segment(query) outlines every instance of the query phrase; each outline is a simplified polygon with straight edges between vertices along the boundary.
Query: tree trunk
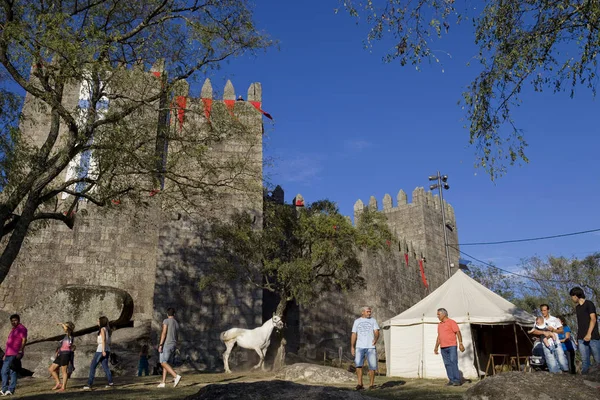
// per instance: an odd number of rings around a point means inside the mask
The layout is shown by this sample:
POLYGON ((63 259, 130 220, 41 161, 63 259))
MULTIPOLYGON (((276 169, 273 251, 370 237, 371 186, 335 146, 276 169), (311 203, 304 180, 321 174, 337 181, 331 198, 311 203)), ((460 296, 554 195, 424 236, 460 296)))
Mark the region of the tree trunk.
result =
MULTIPOLYGON (((277 339, 279 342, 279 344, 273 365, 273 371, 277 371, 281 369, 285 366, 286 348, 285 330, 285 326, 281 331, 277 331, 277 339)), ((288 302, 286 296, 282 296, 276 309, 275 315, 283 318, 284 313, 288 302)))
POLYGON ((283 318, 284 314, 286 310, 287 304, 288 303, 287 296, 283 296, 280 300, 276 309, 275 314, 280 317, 283 318))
POLYGON ((0 284, 2 283, 8 274, 13 263, 17 257, 20 251, 37 207, 36 202, 29 198, 19 219, 19 220, 11 234, 9 240, 0 257, 0 284))

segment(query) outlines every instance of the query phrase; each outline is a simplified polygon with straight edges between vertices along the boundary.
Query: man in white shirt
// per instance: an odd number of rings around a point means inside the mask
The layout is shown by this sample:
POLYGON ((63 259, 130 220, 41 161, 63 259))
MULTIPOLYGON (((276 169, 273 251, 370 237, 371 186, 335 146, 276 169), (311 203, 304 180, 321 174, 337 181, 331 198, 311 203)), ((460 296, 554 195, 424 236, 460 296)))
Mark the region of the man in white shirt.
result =
POLYGON ((370 389, 375 388, 374 381, 375 372, 377 369, 377 355, 376 346, 380 333, 380 329, 375 319, 371 318, 372 311, 370 307, 363 307, 361 310, 361 317, 355 320, 352 328, 351 341, 351 354, 355 357, 355 361, 358 378, 357 390, 361 390, 364 388, 363 383, 363 372, 362 368, 366 357, 369 368, 370 389))
MULTIPOLYGON (((560 373, 561 371, 569 372, 569 367, 568 362, 562 346, 557 346, 553 349, 550 349, 543 345, 544 356, 550 373, 560 373)), ((550 307, 546 304, 540 304, 540 310, 547 326, 548 331, 544 331, 535 329, 531 332, 536 335, 544 335, 549 338, 553 337, 554 333, 559 334, 563 333, 563 327, 561 322, 558 318, 554 317, 549 314, 550 307)))

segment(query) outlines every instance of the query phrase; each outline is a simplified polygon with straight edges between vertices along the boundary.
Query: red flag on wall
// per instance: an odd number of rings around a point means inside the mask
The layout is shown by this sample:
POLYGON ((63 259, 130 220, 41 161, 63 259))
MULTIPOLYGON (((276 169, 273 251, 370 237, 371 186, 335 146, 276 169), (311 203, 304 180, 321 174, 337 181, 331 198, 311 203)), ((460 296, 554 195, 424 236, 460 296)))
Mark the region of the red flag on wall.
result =
POLYGON ((409 260, 409 256, 408 253, 404 253, 405 263, 406 267, 408 267, 409 260))
POLYGON ((426 278, 424 270, 423 261, 421 258, 419 261, 419 264, 421 275, 422 280, 425 287, 427 288, 429 287, 426 278))
POLYGON ((229 100, 225 99, 227 100, 223 100, 229 112, 232 117, 234 116, 233 112, 236 100, 229 100))
POLYGON ((204 107, 205 115, 208 120, 210 120, 210 116, 212 107, 212 101, 214 100, 207 98, 202 98, 202 103, 203 101, 204 107))
POLYGON ((179 123, 179 129, 181 130, 183 126, 185 113, 187 98, 186 96, 178 96, 176 97, 177 109, 177 116, 179 123))
POLYGON ((273 120, 272 116, 268 113, 261 109, 261 102, 255 101, 250 101, 251 104, 261 113, 266 117, 272 120, 273 120))

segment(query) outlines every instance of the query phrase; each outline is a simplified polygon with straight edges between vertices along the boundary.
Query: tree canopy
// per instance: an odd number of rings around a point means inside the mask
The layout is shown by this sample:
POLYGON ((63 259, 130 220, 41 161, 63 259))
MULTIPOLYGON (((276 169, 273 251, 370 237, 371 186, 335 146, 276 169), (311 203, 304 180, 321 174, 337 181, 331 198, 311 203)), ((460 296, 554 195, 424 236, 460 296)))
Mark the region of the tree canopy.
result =
MULTIPOLYGON (((101 0, 56 0, 48 1, 4 0, 0 9, 0 78, 2 117, 0 145, 1 187, 0 202, 0 237, 5 245, 0 256, 0 283, 4 280, 34 221, 59 220, 72 227, 74 210, 81 198, 100 207, 127 201, 141 205, 143 198, 160 190, 166 204, 176 204, 186 210, 192 209, 197 201, 213 194, 216 188, 233 187, 253 173, 244 154, 224 160, 210 153, 226 138, 248 137, 243 117, 227 119, 227 123, 205 124, 199 107, 179 105, 186 113, 185 135, 176 129, 168 129, 172 95, 187 94, 185 80, 199 78, 228 58, 267 48, 272 42, 255 28, 251 9, 245 0, 157 0, 135 1, 101 0), (31 114, 20 114, 14 98, 25 93, 31 114), (19 130, 15 120, 38 132, 35 137, 19 130), (169 145, 170 158, 165 159, 165 147, 169 145)), ((227 116, 227 111, 215 108, 214 112, 227 116)), ((260 182, 260 165, 254 177, 260 182)))
POLYGON ((576 286, 581 287, 586 294, 586 298, 598 305, 600 298, 600 253, 594 253, 582 259, 574 258, 554 257, 550 256, 545 258, 533 257, 523 260, 519 274, 520 276, 504 272, 490 266, 469 266, 470 276, 491 290, 512 302, 517 306, 534 314, 538 313, 540 304, 549 304, 552 315, 563 315, 572 327, 575 320, 574 305, 569 294, 570 289, 576 286))
POLYGON ((213 233, 218 245, 213 259, 212 270, 200 281, 202 286, 216 284, 220 281, 240 278, 259 288, 267 290, 278 295, 280 299, 276 312, 281 317, 288 302, 294 300, 303 305, 317 298, 321 293, 334 290, 346 291, 363 285, 362 266, 359 256, 361 251, 389 250, 393 237, 385 221, 385 216, 375 211, 365 210, 354 227, 349 219, 339 213, 337 206, 329 200, 321 200, 301 208, 286 204, 279 204, 269 201, 265 201, 264 228, 254 226, 252 217, 247 213, 239 213, 233 216, 230 222, 215 222, 213 233))
POLYGON ((397 61, 402 65, 418 65, 425 60, 437 60, 432 48, 433 44, 447 35, 454 25, 471 20, 474 27, 474 42, 479 48, 478 54, 473 54, 480 63, 481 70, 464 91, 462 102, 466 112, 471 143, 476 149, 476 165, 484 167, 493 180, 505 173, 508 166, 522 161, 527 162, 525 136, 512 116, 514 109, 521 104, 520 95, 528 84, 536 91, 549 90, 553 92, 567 91, 573 97, 577 86, 587 87, 596 95, 597 77, 597 58, 600 47, 600 2, 593 0, 489 0, 482 9, 467 1, 441 0, 427 0, 416 2, 404 0, 345 0, 339 4, 353 16, 363 18, 370 27, 366 40, 368 44, 389 37, 395 42, 383 59, 388 62, 397 61))

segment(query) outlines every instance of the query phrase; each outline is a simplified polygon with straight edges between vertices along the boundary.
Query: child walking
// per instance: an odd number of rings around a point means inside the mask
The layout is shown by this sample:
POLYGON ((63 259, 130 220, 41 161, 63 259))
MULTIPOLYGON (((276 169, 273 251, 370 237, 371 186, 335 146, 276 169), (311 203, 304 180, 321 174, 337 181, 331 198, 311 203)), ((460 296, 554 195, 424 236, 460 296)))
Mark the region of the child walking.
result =
POLYGON ((149 375, 149 363, 148 361, 149 357, 148 353, 149 349, 148 345, 143 345, 140 352, 139 357, 140 355, 138 366, 138 377, 142 377, 142 372, 144 372, 146 377, 149 375))
POLYGON ((54 361, 49 368, 49 370, 56 383, 53 389, 62 392, 66 390, 67 386, 67 382, 70 375, 67 370, 72 359, 74 347, 73 344, 73 332, 75 327, 72 322, 67 322, 60 324, 65 332, 65 336, 60 342, 59 348, 57 350, 54 361), (62 375, 62 384, 59 378, 58 371, 59 367, 62 375))

